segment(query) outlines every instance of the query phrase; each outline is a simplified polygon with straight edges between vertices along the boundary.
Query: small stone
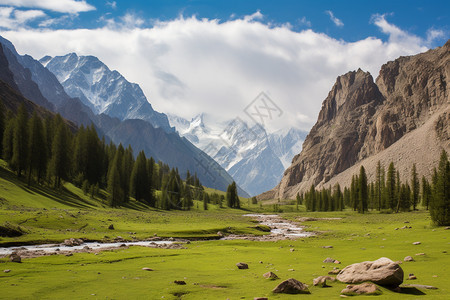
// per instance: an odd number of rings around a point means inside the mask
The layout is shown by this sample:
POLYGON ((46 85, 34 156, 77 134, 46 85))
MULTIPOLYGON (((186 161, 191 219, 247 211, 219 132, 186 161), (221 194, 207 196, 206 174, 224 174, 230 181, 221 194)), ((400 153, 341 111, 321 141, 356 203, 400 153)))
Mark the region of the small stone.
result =
POLYGON ((327 280, 331 281, 335 281, 335 278, 328 276, 320 276, 314 279, 313 280, 313 285, 316 286, 324 287, 328 287, 328 285, 326 283, 327 280))
POLYGON ((7 273, 11 272, 11 270, 10 269, 6 269, 2 272, 7 273))
POLYGON ((404 259, 405 262, 413 262, 414 260, 414 258, 410 256, 406 256, 404 259))
POLYGON ((420 242, 414 242, 411 244, 416 245, 420 245, 422 243, 420 242))
POLYGON ((298 294, 310 294, 310 292, 306 284, 303 283, 295 279, 291 278, 282 282, 278 285, 271 291, 274 293, 298 294))
POLYGON ((220 231, 218 231, 217 234, 219 237, 223 237, 224 236, 222 232, 220 231))
POLYGON ((239 268, 237 269, 248 269, 248 264, 241 262, 239 263, 238 263, 235 265, 239 268))
POLYGON ((147 271, 155 271, 152 269, 147 267, 143 267, 145 268, 142 268, 142 270, 147 271))
POLYGON ((266 297, 255 297, 254 300, 268 300, 268 298, 266 297))
POLYGON ((113 224, 110 224, 108 228, 110 230, 114 230, 115 229, 113 224))
POLYGON ((267 279, 274 280, 278 279, 279 278, 275 273, 271 272, 266 272, 268 273, 263 274, 263 277, 267 279))
POLYGON ((263 261, 259 261, 260 264, 263 264, 263 261))
POLYGON ((292 248, 291 247, 290 252, 294 252, 295 250, 296 249, 292 248))
POLYGON ((71 253, 65 254, 66 257, 69 257, 74 255, 71 253))
POLYGON ((334 264, 341 264, 341 262, 337 260, 336 261, 335 259, 334 264))
POLYGON ((450 226, 448 226, 443 229, 445 230, 450 230, 450 226))
POLYGON ((10 254, 9 259, 12 262, 21 263, 21 257, 15 252, 14 252, 10 254))
POLYGON ((424 253, 418 253, 414 255, 418 256, 423 256, 426 254, 424 253))
POLYGON ((341 294, 346 295, 352 296, 355 295, 378 295, 382 293, 376 285, 372 283, 367 282, 362 284, 354 285, 347 285, 347 287, 341 291, 341 294))
POLYGON ((178 285, 186 285, 186 282, 181 280, 175 280, 174 283, 178 285))
POLYGON ((414 280, 418 278, 414 275, 410 275, 408 278, 408 280, 414 280))
POLYGON ((437 278, 439 276, 437 275, 432 275, 432 277, 437 278))
POLYGON ((340 274, 338 273, 342 270, 337 269, 336 270, 332 270, 328 272, 328 275, 335 275, 340 274))
POLYGON ((322 248, 326 249, 330 249, 334 247, 330 245, 328 246, 322 246, 322 248))
POLYGON ((327 263, 334 263, 335 261, 335 259, 329 257, 327 258, 322 262, 327 263))
POLYGON ((293 269, 288 269, 288 271, 296 271, 293 269))

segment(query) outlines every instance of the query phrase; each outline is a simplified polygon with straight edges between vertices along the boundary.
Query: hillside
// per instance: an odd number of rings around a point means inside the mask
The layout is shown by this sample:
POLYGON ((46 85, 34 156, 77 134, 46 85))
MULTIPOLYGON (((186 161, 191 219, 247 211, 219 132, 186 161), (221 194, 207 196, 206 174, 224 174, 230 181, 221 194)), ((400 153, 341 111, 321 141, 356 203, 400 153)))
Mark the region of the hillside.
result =
POLYGON ((443 46, 411 57, 401 57, 382 66, 380 73, 375 82, 370 74, 360 69, 338 77, 335 84, 324 101, 316 123, 305 140, 302 152, 294 157, 292 164, 285 172, 283 178, 276 188, 261 195, 260 199, 281 198, 294 198, 297 192, 307 189, 313 184, 317 186, 332 184, 340 180, 342 184, 348 183, 358 166, 364 163, 370 180, 375 171, 374 164, 379 160, 386 165, 391 161, 397 162, 396 166, 400 171, 402 176, 408 176, 412 163, 417 163, 420 168, 418 173, 429 177, 431 170, 439 156, 433 153, 439 153, 441 149, 450 150, 449 135, 449 122, 450 40, 443 46))

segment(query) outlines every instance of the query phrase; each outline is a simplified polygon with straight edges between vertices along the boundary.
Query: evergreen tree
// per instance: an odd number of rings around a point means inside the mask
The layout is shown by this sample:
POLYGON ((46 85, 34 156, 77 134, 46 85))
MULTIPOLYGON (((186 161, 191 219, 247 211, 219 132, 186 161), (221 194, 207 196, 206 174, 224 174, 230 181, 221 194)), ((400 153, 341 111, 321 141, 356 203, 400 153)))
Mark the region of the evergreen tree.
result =
POLYGON ((3 143, 3 136, 5 129, 6 124, 5 119, 5 108, 3 104, 3 102, 0 98, 0 157, 2 157, 3 143))
POLYGON ((70 173, 70 163, 71 163, 69 150, 70 144, 70 139, 68 130, 61 116, 57 115, 56 120, 56 133, 53 139, 51 159, 50 159, 48 171, 49 175, 54 177, 54 184, 55 188, 61 187, 60 186, 62 179, 67 180, 70 173))
POLYGON ((436 224, 440 226, 445 226, 450 225, 450 162, 447 153, 443 149, 441 154, 438 168, 433 189, 433 195, 432 200, 430 204, 430 214, 432 221, 436 224))
POLYGON ((25 170, 27 166, 28 156, 28 114, 24 105, 22 104, 19 108, 16 118, 13 134, 13 153, 11 161, 11 166, 17 173, 20 178, 23 170, 25 170))
POLYGON ((206 193, 204 193, 203 198, 203 208, 204 210, 208 210, 208 194, 206 193))
POLYGON ((228 207, 233 208, 240 208, 240 201, 238 196, 237 191, 236 183, 233 181, 233 183, 228 186, 227 191, 226 198, 228 207))
POLYGON ((413 164, 412 170, 411 173, 411 187, 412 193, 411 198, 412 202, 413 210, 415 210, 419 200, 420 186, 419 180, 416 168, 416 164, 413 164))
MULTIPOLYGON (((123 194, 123 199, 124 203, 129 201, 130 193, 130 179, 134 161, 133 158, 133 151, 130 145, 124 151, 123 157, 122 159, 122 163, 120 167, 121 169, 121 182, 122 188, 124 195, 123 194)), ((143 164, 143 168, 144 168, 146 173, 146 159, 143 164)), ((145 184, 149 183, 148 182, 148 176, 146 176, 145 179, 146 180, 145 184)), ((147 203, 150 201, 149 197, 145 200, 147 203)), ((145 196, 148 196, 147 192, 145 196)))
POLYGON ((360 172, 358 179, 358 187, 359 197, 358 195, 359 201, 358 210, 361 214, 368 210, 367 209, 368 190, 367 183, 367 178, 364 167, 362 166, 361 165, 360 172))
POLYGON ((190 210, 193 204, 192 197, 192 190, 190 185, 186 183, 184 196, 183 201, 183 209, 186 210, 190 210))
POLYGON ((13 117, 11 112, 9 112, 6 119, 5 126, 2 143, 3 147, 2 155, 3 159, 9 163, 10 163, 13 155, 13 140, 15 120, 13 117))
POLYGON ((381 163, 379 160, 377 163, 376 173, 375 188, 375 196, 377 203, 377 210, 380 211, 382 207, 382 195, 383 195, 381 179, 382 181, 382 170, 381 163))
POLYGON ((387 208, 389 208, 393 210, 397 201, 395 200, 397 199, 396 192, 396 173, 395 168, 393 162, 391 162, 388 168, 386 184, 386 200, 387 208))
POLYGON ((148 176, 147 164, 147 160, 143 151, 141 151, 138 155, 133 167, 131 174, 130 182, 131 192, 136 200, 141 202, 150 203, 150 190, 148 176))
POLYGON ((432 191, 431 187, 429 183, 426 179, 424 175, 422 178, 422 205, 426 207, 426 210, 429 210, 429 206, 432 196, 432 191))
POLYGON ((45 170, 47 163, 47 157, 45 141, 43 125, 41 119, 38 117, 36 112, 34 112, 31 119, 29 121, 28 130, 29 134, 28 145, 28 185, 32 184, 31 183, 32 173, 34 170, 37 174, 37 179, 39 183, 41 177, 45 170))
POLYGON ((117 151, 113 160, 110 165, 107 178, 108 176, 107 190, 109 194, 108 197, 110 207, 117 207, 121 205, 123 201, 124 195, 122 188, 121 181, 120 167, 119 166, 121 162, 121 153, 117 151))

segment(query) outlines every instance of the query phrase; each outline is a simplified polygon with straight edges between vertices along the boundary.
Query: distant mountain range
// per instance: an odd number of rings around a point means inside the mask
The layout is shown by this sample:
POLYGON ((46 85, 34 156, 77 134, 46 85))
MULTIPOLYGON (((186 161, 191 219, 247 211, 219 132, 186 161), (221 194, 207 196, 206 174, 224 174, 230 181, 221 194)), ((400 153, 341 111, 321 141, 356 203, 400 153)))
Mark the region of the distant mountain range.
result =
POLYGON ((369 181, 374 181, 376 167, 378 160, 386 169, 392 161, 404 182, 410 179, 412 164, 416 164, 418 174, 430 178, 434 167, 437 165, 442 148, 450 152, 450 40, 443 46, 417 55, 399 58, 383 65, 376 80, 367 72, 361 70, 353 71, 338 77, 333 87, 324 101, 316 123, 306 138, 301 152, 295 156, 290 167, 286 170, 280 183, 273 189, 259 196, 260 199, 295 198, 296 192, 305 192, 313 184, 317 187, 329 187, 337 183, 349 187, 353 175, 358 173, 361 165, 365 167, 369 181))
POLYGON ((196 146, 204 151, 230 173, 237 183, 252 195, 257 195, 275 186, 280 180, 285 169, 289 166, 294 155, 300 151, 302 143, 307 133, 294 128, 269 134, 263 127, 257 125, 250 127, 240 119, 236 119, 215 125, 207 115, 201 114, 189 121, 180 117, 168 114, 170 124, 176 128, 178 132, 196 146))
MULTIPOLYGON (((200 180, 206 186, 223 190, 234 180, 225 170, 210 157, 187 140, 179 136, 170 126, 166 116, 153 110, 138 85, 130 83, 116 71, 111 71, 95 57, 80 57, 74 54, 56 58, 44 57, 42 62, 55 70, 61 67, 62 73, 57 73, 67 86, 70 95, 52 72, 38 61, 27 55, 22 56, 18 54, 13 44, 0 36, 0 42, 3 51, 0 56, 0 78, 8 87, 36 104, 58 113, 67 119, 79 125, 95 125, 100 135, 104 135, 117 144, 131 145, 136 153, 144 149, 147 156, 151 156, 168 164, 172 167, 177 167, 182 175, 188 170, 192 173, 197 173, 200 180), (67 66, 62 62, 67 61, 67 66)), ((239 196, 249 196, 244 190, 238 187, 239 196)))

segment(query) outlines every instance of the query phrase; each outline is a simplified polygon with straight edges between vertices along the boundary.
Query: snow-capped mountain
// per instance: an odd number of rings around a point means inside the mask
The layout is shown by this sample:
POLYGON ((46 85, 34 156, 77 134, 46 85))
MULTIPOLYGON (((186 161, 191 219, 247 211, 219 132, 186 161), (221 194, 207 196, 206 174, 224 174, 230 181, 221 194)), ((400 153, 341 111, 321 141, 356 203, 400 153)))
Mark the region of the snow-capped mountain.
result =
POLYGON ((178 116, 168 115, 170 124, 183 136, 218 162, 236 181, 239 185, 252 195, 257 195, 275 186, 279 181, 286 167, 290 165, 293 156, 301 150, 302 143, 307 133, 294 128, 278 131, 269 135, 260 125, 250 127, 242 120, 238 118, 226 123, 214 123, 206 114, 201 114, 189 121, 178 116))
POLYGON ((79 56, 74 53, 63 56, 52 57, 48 56, 43 57, 40 61, 45 67, 55 74, 69 96, 78 98, 96 114, 103 113, 112 117, 116 117, 121 120, 132 119, 141 119, 149 122, 155 127, 160 127, 170 132, 170 126, 166 115, 158 112, 154 111, 138 84, 131 83, 124 78, 119 72, 110 70, 106 65, 97 58, 93 56, 79 56))

